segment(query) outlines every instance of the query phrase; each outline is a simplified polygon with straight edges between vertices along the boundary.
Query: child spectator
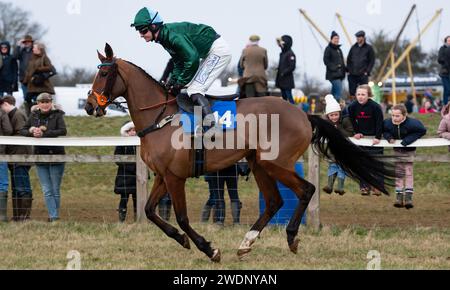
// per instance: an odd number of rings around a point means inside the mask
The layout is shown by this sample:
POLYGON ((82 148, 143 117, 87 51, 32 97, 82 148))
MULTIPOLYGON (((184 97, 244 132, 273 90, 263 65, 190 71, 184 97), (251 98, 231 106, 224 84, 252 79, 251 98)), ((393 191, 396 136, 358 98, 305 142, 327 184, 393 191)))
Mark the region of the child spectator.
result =
MULTIPOLYGON (((32 107, 30 116, 25 125, 20 132, 21 136, 39 138, 54 138, 67 135, 67 131, 64 119, 65 112, 53 104, 53 99, 51 95, 47 93, 42 93, 36 98, 37 105, 32 107)), ((48 212, 48 222, 53 222, 60 219, 60 189, 65 167, 64 162, 58 163, 36 163, 37 171, 48 212)), ((61 146, 34 146, 34 154, 39 155, 65 155, 65 148, 61 146)))
MULTIPOLYGON (((340 130, 343 135, 349 137, 354 135, 353 128, 350 119, 341 115, 341 107, 331 94, 325 97, 326 105, 325 118, 330 122, 338 129, 340 130)), ((340 195, 345 195, 344 186, 345 178, 346 174, 339 165, 330 161, 328 171, 328 184, 323 189, 326 193, 331 194, 333 190, 334 183, 337 176, 338 184, 334 192, 340 195)))
MULTIPOLYGON (((446 104, 442 109, 441 112, 442 119, 439 125, 437 132, 439 135, 439 137, 444 138, 450 140, 450 104, 446 104)), ((450 151, 450 145, 449 147, 449 153, 450 151)))
POLYGON ((416 149, 415 147, 406 147, 414 142, 426 134, 426 129, 420 121, 408 117, 406 107, 401 104, 399 105, 395 105, 392 109, 391 118, 384 121, 383 128, 383 134, 385 139, 389 141, 389 143, 394 143, 396 139, 401 140, 401 145, 405 147, 394 148, 394 152, 396 156, 403 158, 404 159, 396 163, 396 170, 399 175, 404 172, 404 177, 396 177, 396 189, 397 197, 394 206, 398 208, 404 207, 407 209, 413 208, 412 198, 414 190, 413 161, 416 149))
POLYGON ((438 111, 432 107, 432 103, 428 100, 425 100, 422 107, 419 110, 419 114, 435 113, 438 111))
MULTIPOLYGON (((136 220, 137 201, 136 196, 136 163, 115 162, 118 166, 117 175, 116 175, 114 192, 120 196, 120 200, 118 209, 119 221, 123 223, 126 219, 127 211, 127 205, 130 194, 132 197, 133 202, 134 216, 136 220)), ((121 127, 120 132, 121 136, 126 137, 136 136, 135 126, 133 122, 127 122, 121 127)), ((114 155, 136 155, 136 146, 117 146, 115 149, 114 155)))
MULTIPOLYGON (((372 97, 372 92, 370 86, 366 85, 360 85, 356 91, 356 99, 348 106, 348 115, 352 123, 355 134, 354 138, 358 140, 370 136, 374 137, 373 141, 373 145, 379 144, 382 136, 383 124, 383 113, 380 105, 371 99, 372 97)), ((361 148, 375 155, 383 155, 383 147, 363 147, 361 148)), ((370 185, 362 182, 360 184, 361 195, 369 197, 371 189, 370 185)), ((381 196, 381 193, 374 189, 373 194, 377 196, 381 196)))

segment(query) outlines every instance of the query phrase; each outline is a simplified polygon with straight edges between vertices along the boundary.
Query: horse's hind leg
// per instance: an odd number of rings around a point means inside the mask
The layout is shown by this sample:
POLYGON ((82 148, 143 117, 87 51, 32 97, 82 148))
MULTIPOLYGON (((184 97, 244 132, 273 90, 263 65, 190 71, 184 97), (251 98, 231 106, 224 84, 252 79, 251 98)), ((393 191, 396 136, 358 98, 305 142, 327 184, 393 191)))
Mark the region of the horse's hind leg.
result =
POLYGON ((186 198, 185 189, 185 185, 186 179, 180 178, 173 174, 169 171, 167 171, 164 179, 172 198, 172 202, 178 223, 181 228, 189 237, 194 243, 200 251, 204 252, 213 262, 220 262, 220 258, 221 258, 219 249, 212 249, 210 243, 206 241, 203 237, 193 230, 189 224, 189 220, 187 214, 186 198))
POLYGON ((296 193, 300 201, 286 229, 287 235, 287 239, 290 250, 294 253, 297 253, 299 239, 296 238, 301 221, 307 207, 315 191, 315 186, 309 182, 299 177, 295 172, 276 165, 268 161, 260 161, 261 166, 267 170, 269 175, 281 182, 286 186, 296 193))
POLYGON ((158 175, 155 178, 151 193, 146 205, 145 210, 147 218, 157 225, 160 229, 170 237, 174 239, 186 249, 190 249, 189 239, 186 234, 180 234, 178 230, 174 227, 159 217, 159 216, 156 212, 156 207, 161 198, 166 194, 167 190, 163 178, 158 175))
POLYGON ((241 259, 245 256, 251 251, 251 247, 258 237, 260 233, 264 228, 270 220, 283 205, 283 201, 278 190, 277 186, 276 181, 267 174, 264 169, 254 162, 249 161, 250 165, 258 186, 262 193, 265 201, 266 206, 263 213, 252 227, 250 231, 246 234, 244 239, 241 244, 237 253, 239 258, 241 259))

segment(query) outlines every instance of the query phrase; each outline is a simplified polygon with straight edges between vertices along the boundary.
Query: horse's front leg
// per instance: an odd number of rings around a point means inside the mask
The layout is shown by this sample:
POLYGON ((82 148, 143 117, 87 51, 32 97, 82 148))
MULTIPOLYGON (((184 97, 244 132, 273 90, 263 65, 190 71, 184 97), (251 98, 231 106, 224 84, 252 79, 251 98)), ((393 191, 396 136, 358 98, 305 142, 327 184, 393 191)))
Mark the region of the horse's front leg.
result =
POLYGON ((172 198, 172 202, 178 223, 181 228, 190 238, 195 244, 199 250, 203 252, 214 262, 220 262, 221 257, 219 249, 212 249, 210 243, 206 241, 203 237, 193 230, 189 224, 189 220, 187 214, 186 198, 185 189, 185 185, 186 179, 180 178, 173 174, 172 174, 168 169, 164 177, 164 180, 172 198))
POLYGON ((155 178, 151 193, 146 205, 145 210, 147 218, 158 226, 165 234, 174 239, 186 249, 190 249, 189 239, 186 234, 180 234, 178 230, 174 227, 159 217, 156 213, 156 207, 161 198, 165 195, 167 191, 163 178, 159 174, 155 178))

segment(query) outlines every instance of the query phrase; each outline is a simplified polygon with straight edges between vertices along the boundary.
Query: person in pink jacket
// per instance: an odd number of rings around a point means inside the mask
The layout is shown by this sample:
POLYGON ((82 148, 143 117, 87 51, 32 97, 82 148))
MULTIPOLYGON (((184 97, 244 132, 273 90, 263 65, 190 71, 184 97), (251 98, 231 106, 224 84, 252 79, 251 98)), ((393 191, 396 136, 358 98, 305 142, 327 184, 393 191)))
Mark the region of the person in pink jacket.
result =
MULTIPOLYGON (((442 119, 439 125, 437 132, 439 135, 439 137, 444 138, 450 140, 450 103, 443 107, 441 111, 442 119)), ((450 145, 449 147, 449 153, 450 151, 450 145)))

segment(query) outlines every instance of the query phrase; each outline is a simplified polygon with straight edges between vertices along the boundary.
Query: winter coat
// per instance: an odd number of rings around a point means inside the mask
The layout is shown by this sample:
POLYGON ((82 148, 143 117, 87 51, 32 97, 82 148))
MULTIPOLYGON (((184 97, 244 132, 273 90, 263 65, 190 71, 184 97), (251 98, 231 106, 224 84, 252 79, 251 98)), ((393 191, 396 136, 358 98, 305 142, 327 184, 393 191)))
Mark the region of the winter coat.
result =
POLYGON ((19 62, 19 81, 23 83, 28 65, 30 60, 31 60, 33 53, 32 54, 33 47, 25 47, 17 46, 15 52, 15 57, 19 62))
POLYGON ((25 75, 23 82, 27 87, 29 93, 39 94, 45 92, 51 94, 55 94, 54 87, 51 82, 50 79, 46 79, 42 85, 37 85, 33 84, 32 79, 34 74, 41 72, 50 72, 53 70, 53 66, 50 60, 44 52, 43 54, 39 56, 34 54, 29 62, 25 75))
POLYGON ((441 66, 441 69, 439 75, 444 77, 448 77, 450 74, 450 46, 444 45, 439 49, 438 58, 438 62, 441 66))
POLYGON ((184 86, 192 80, 197 72, 200 64, 200 59, 205 59, 209 52, 215 40, 216 40, 220 37, 211 26, 200 24, 195 24, 187 22, 182 22, 180 23, 170 23, 162 25, 157 38, 156 42, 162 45, 171 56, 174 63, 174 69, 171 77, 171 81, 184 86))
POLYGON ((448 104, 442 109, 441 113, 442 119, 439 125, 437 132, 439 135, 439 137, 444 138, 450 140, 450 104, 448 104))
POLYGON ((375 53, 373 47, 365 42, 361 47, 357 42, 351 48, 347 58, 347 70, 350 75, 357 76, 362 76, 366 74, 369 76, 372 70, 375 63, 375 53))
MULTIPOLYGON (((402 140, 401 145, 405 146, 405 147, 413 143, 420 138, 426 134, 426 129, 422 123, 418 120, 407 117, 400 125, 394 125, 391 118, 384 120, 383 125, 383 135, 386 140, 393 140, 391 139, 402 140)), ((402 150, 407 151, 414 151, 417 149, 414 147, 408 147, 406 148, 402 148, 402 150)))
MULTIPOLYGON (((8 116, 3 110, 0 110, 0 136, 9 136, 13 134, 13 129, 8 116)), ((5 154, 6 145, 0 145, 0 155, 5 154)))
POLYGON ((354 135, 354 131, 353 126, 350 119, 349 120, 348 116, 342 116, 342 112, 341 115, 341 117, 337 124, 335 124, 325 116, 326 121, 327 120, 335 126, 344 136, 349 137, 353 136, 354 135))
POLYGON ((291 89, 295 88, 294 77, 293 73, 296 67, 296 57, 294 53, 291 48, 292 46, 292 38, 284 36, 283 35, 282 39, 285 43, 280 54, 279 64, 276 79, 276 87, 283 89, 291 89))
MULTIPOLYGON (((55 106, 53 106, 49 113, 45 114, 41 112, 38 106, 33 106, 30 116, 25 125, 20 132, 21 135, 27 137, 33 137, 32 130, 39 127, 44 127, 43 131, 43 138, 54 138, 67 135, 67 131, 64 119, 65 112, 55 106)), ((62 146, 34 146, 34 153, 38 155, 65 155, 65 148, 62 146)))
MULTIPOLYGON (((16 108, 15 108, 10 112, 8 114, 13 130, 13 136, 21 136, 20 131, 26 125, 27 119, 24 113, 16 108)), ((5 150, 7 155, 28 155, 33 153, 32 146, 11 145, 7 145, 5 150)), ((16 163, 14 164, 26 166, 27 165, 32 165, 28 163, 16 163)))
MULTIPOLYGON (((116 177, 115 181, 115 185, 114 192, 117 194, 136 194, 136 163, 117 162, 118 168, 116 177)), ((136 146, 116 146, 114 154, 117 155, 136 155, 136 146)))
POLYGON ((254 83, 255 85, 256 92, 261 93, 267 93, 267 79, 266 70, 268 67, 268 63, 267 50, 257 45, 251 45, 243 50, 240 60, 240 66, 243 70, 243 78, 245 79, 245 83, 254 83))
POLYGON ((6 45, 8 48, 8 52, 5 54, 1 54, 2 61, 2 65, 0 69, 0 92, 13 92, 18 91, 18 70, 17 61, 15 57, 10 53, 11 50, 9 42, 2 42, 0 45, 6 45))
POLYGON ((366 136, 374 136, 378 139, 381 139, 383 130, 383 113, 380 105, 371 99, 370 98, 366 104, 362 105, 356 100, 351 103, 347 108, 348 114, 353 126, 355 133, 360 133, 366 136))
POLYGON ((345 78, 346 71, 344 59, 342 51, 340 48, 341 45, 335 45, 330 42, 325 50, 323 60, 326 67, 326 79, 330 81, 339 79, 341 80, 345 78))

